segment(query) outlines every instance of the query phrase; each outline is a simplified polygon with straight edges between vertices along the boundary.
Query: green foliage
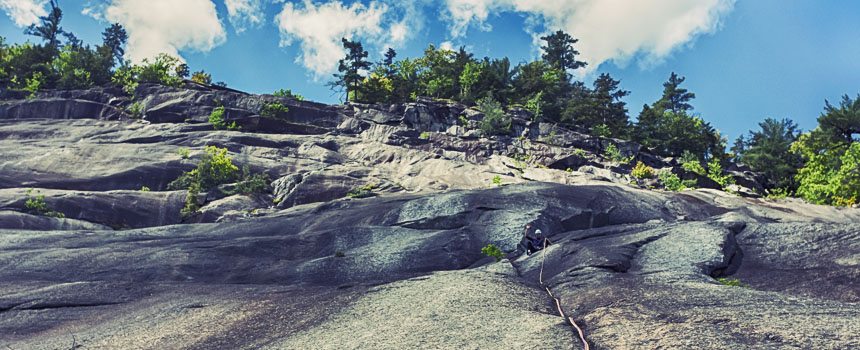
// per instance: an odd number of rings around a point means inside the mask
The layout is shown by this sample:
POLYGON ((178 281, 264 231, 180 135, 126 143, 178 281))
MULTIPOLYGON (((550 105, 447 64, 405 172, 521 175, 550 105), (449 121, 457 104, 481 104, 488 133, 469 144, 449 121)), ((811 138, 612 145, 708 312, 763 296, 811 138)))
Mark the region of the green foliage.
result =
POLYGON ((277 119, 282 117, 282 114, 285 114, 289 112, 289 108, 283 105, 279 102, 272 103, 267 103, 260 112, 260 115, 264 117, 269 118, 277 119))
POLYGON ((776 188, 770 190, 768 196, 767 194, 767 198, 785 198, 793 195, 793 193, 790 189, 786 188, 776 188))
POLYGON ((232 164, 231 157, 227 156, 227 149, 213 146, 208 146, 205 152, 201 156, 197 168, 182 174, 179 178, 168 184, 168 189, 183 189, 196 185, 197 189, 204 191, 219 185, 236 181, 238 168, 232 164))
POLYGON ((727 286, 734 287, 742 287, 747 288, 750 286, 748 285, 743 283, 738 279, 734 279, 718 278, 717 281, 722 284, 727 286))
POLYGON ((429 139, 429 135, 430 136, 428 132, 426 131, 425 131, 421 133, 419 137, 421 139, 429 139))
POLYGON ((280 89, 272 93, 274 96, 285 97, 294 98, 300 101, 305 101, 305 98, 301 95, 297 94, 293 94, 291 90, 289 89, 280 89))
POLYGON ((765 176, 774 182, 776 188, 796 189, 797 185, 794 180, 798 168, 802 166, 803 161, 801 155, 790 151, 791 144, 797 140, 799 135, 796 124, 788 119, 779 120, 768 118, 759 124, 761 131, 750 131, 747 139, 740 135, 732 150, 737 153, 738 160, 748 165, 755 171, 763 172, 765 176))
POLYGON ((580 53, 574 49, 572 45, 578 42, 578 39, 574 39, 569 35, 558 29, 555 33, 539 38, 547 42, 546 46, 540 47, 544 52, 542 56, 543 60, 562 71, 571 70, 586 66, 587 62, 577 61, 574 57, 580 53))
POLYGON ((469 121, 465 116, 461 115, 459 117, 460 122, 461 122, 463 127, 466 128, 468 128, 469 124, 469 121))
POLYGON ((540 91, 531 98, 526 102, 525 108, 532 113, 533 116, 531 120, 534 122, 538 122, 543 114, 543 103, 542 99, 543 95, 543 91, 540 91))
POLYGON ((346 101, 348 102, 351 95, 358 91, 360 84, 364 78, 360 75, 360 71, 369 69, 372 63, 366 60, 368 52, 363 49, 361 42, 355 41, 350 41, 342 37, 343 48, 348 50, 347 54, 343 59, 339 60, 338 67, 338 74, 333 74, 336 79, 328 84, 331 88, 342 88, 346 89, 346 101))
POLYGON ((134 119, 141 119, 142 117, 142 105, 138 102, 134 102, 128 107, 127 112, 129 116, 130 117, 134 119))
POLYGON ((722 187, 724 188, 729 185, 734 183, 734 178, 729 175, 723 175, 721 163, 718 158, 712 157, 708 164, 708 178, 718 183, 722 187))
POLYGON ((209 122, 212 126, 214 130, 221 130, 226 128, 226 124, 223 119, 223 115, 225 108, 222 106, 216 108, 212 110, 208 119, 209 122))
POLYGON ((796 194, 813 203, 835 205, 848 205, 855 204, 860 194, 860 142, 856 135, 860 135, 860 94, 854 101, 845 95, 837 108, 825 102, 825 112, 818 118, 819 126, 811 132, 801 135, 791 147, 792 151, 802 155, 806 162, 795 177, 799 185, 796 194))
POLYGON ((346 194, 350 198, 357 198, 355 199, 369 197, 373 195, 372 190, 376 188, 378 186, 372 184, 361 188, 357 188, 346 194))
POLYGON ((672 73, 669 79, 664 85, 663 96, 651 106, 644 105, 634 129, 634 140, 651 149, 660 156, 679 156, 686 151, 696 155, 700 161, 705 159, 706 155, 713 157, 724 157, 727 140, 715 129, 701 118, 688 114, 693 108, 689 103, 696 95, 678 87, 685 79, 672 73))
POLYGON ((26 79, 26 86, 22 89, 31 93, 27 96, 28 100, 36 97, 36 92, 38 92, 40 87, 44 84, 45 80, 41 72, 34 72, 31 77, 26 79))
POLYGON ((499 248, 492 244, 488 244, 488 245, 482 248, 481 251, 483 254, 489 257, 493 257, 495 260, 497 262, 504 258, 504 254, 502 252, 499 248))
POLYGON ((177 58, 164 53, 160 53, 150 63, 150 59, 143 59, 142 64, 137 70, 138 81, 143 82, 159 83, 167 86, 178 87, 182 86, 183 80, 177 73, 181 61, 177 58))
POLYGON ((671 172, 669 170, 660 172, 658 176, 665 189, 671 191, 679 191, 683 190, 687 188, 682 182, 678 176, 678 175, 671 172))
POLYGON ((211 74, 205 72, 205 70, 200 70, 202 71, 195 72, 192 74, 190 80, 191 80, 198 83, 209 85, 211 85, 212 81, 212 77, 211 74))
POLYGON ((495 175, 492 179, 492 185, 494 185, 498 187, 502 186, 501 178, 499 175, 495 175))
POLYGON ((186 159, 190 156, 190 152, 189 150, 184 148, 180 148, 177 153, 182 159, 186 159))
POLYGON ((189 217, 195 214, 199 211, 199 206, 198 201, 200 189, 199 185, 197 183, 193 183, 188 187, 186 197, 185 204, 180 211, 181 217, 189 217))
POLYGON ((609 143, 604 150, 606 157, 613 161, 626 164, 633 160, 633 156, 628 157, 624 157, 618 148, 614 143, 609 143))
POLYGON ((25 203, 25 208, 29 211, 39 215, 61 218, 65 218, 65 214, 63 213, 48 210, 48 206, 44 201, 44 195, 41 195, 39 190, 36 191, 36 196, 32 196, 33 190, 32 188, 27 190, 26 195, 27 199, 25 203))
POLYGON ((649 179, 654 177, 654 169, 650 167, 645 165, 643 162, 639 161, 635 167, 631 170, 631 176, 642 179, 649 179))
POLYGON ((365 103, 388 103, 392 101, 392 95, 394 88, 391 79, 385 76, 382 68, 378 66, 376 70, 368 75, 368 77, 363 80, 358 90, 356 90, 356 100, 365 103))
POLYGON ((592 135, 599 137, 610 137, 612 133, 608 125, 604 124, 600 124, 592 126, 590 130, 592 135))
POLYGON ((491 96, 488 95, 477 102, 478 107, 484 114, 484 115, 480 123, 480 130, 486 135, 504 135, 509 134, 512 121, 510 118, 505 115, 500 103, 491 96))
POLYGON ((227 154, 227 148, 220 149, 214 146, 208 146, 205 153, 200 158, 197 168, 182 174, 179 178, 168 184, 168 189, 187 189, 186 204, 180 211, 184 218, 193 215, 199 210, 198 197, 200 192, 208 190, 222 184, 229 183, 236 180, 238 168, 232 164, 231 158, 227 154))
POLYGON ((150 191, 150 188, 146 186, 142 186, 141 190, 140 191, 146 192, 150 191))
POLYGON ((706 175, 706 170, 702 166, 697 156, 688 151, 684 151, 684 152, 680 160, 681 167, 686 170, 704 176, 706 175))
POLYGON ((138 86, 137 75, 137 67, 128 65, 124 65, 117 69, 111 79, 112 83, 119 85, 126 94, 131 96, 134 95, 135 90, 138 86))
POLYGON ((487 64, 484 62, 479 62, 469 61, 464 66, 462 72, 459 77, 459 82, 461 87, 460 96, 460 100, 466 103, 472 102, 472 99, 473 88, 478 82, 487 64))
POLYGON ((586 157, 586 152, 582 149, 577 148, 575 149, 574 150, 574 154, 580 157, 586 157))
POLYGON ((236 186, 234 193, 249 195, 257 194, 266 192, 268 190, 270 179, 268 174, 264 173, 251 174, 247 165, 243 167, 241 181, 236 186))

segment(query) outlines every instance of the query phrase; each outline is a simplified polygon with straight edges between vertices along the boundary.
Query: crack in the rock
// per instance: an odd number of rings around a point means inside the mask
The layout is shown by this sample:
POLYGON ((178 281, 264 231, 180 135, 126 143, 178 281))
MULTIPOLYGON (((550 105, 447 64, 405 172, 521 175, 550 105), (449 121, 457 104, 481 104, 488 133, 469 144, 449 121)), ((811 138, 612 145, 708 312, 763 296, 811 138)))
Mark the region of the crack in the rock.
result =
MULTIPOLYGON (((37 303, 33 305, 24 307, 13 307, 12 310, 41 310, 56 309, 67 308, 86 307, 107 306, 112 305, 123 304, 120 302, 106 302, 84 303, 75 303, 57 302, 52 303, 37 303)), ((21 304, 17 305, 20 306, 21 304)))

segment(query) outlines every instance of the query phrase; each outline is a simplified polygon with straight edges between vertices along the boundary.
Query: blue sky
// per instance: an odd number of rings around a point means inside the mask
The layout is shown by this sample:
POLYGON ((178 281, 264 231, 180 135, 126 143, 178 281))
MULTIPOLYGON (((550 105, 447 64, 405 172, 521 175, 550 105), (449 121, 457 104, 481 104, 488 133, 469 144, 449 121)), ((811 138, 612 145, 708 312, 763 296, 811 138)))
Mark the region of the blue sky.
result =
MULTIPOLYGON (((791 118, 805 130, 813 129, 827 99, 835 103, 844 93, 855 97, 860 91, 860 2, 823 0, 580 0, 574 1, 540 0, 416 0, 317 1, 251 0, 107 0, 59 1, 64 14, 63 26, 88 43, 99 44, 101 31, 111 22, 122 23, 130 33, 127 58, 137 60, 163 51, 180 56, 195 70, 204 69, 217 81, 225 81, 230 87, 254 93, 268 93, 285 87, 316 101, 336 103, 338 99, 325 85, 343 54, 339 39, 344 36, 361 40, 375 62, 389 45, 398 52, 398 58, 420 56, 428 44, 456 48, 462 45, 479 57, 508 57, 515 63, 533 60, 540 55, 537 37, 560 28, 581 41, 575 46, 589 66, 577 75, 589 84, 599 73, 608 72, 632 93, 625 99, 633 121, 644 104, 660 98, 663 83, 673 71, 687 78, 683 86, 695 93, 694 110, 732 140, 767 117, 791 118)), ((24 43, 23 27, 45 12, 47 0, 0 0, 0 34, 12 43, 24 43)))

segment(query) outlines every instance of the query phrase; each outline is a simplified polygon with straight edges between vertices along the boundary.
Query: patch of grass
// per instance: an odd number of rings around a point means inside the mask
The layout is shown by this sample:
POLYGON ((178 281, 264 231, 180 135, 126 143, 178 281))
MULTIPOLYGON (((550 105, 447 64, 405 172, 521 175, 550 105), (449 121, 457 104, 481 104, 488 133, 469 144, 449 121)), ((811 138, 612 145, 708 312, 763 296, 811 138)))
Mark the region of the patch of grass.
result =
POLYGON ((373 195, 372 190, 376 188, 377 186, 372 184, 361 188, 357 188, 346 194, 350 198, 365 198, 369 197, 373 195))
POLYGON ((459 115, 459 119, 462 124, 462 125, 464 128, 468 128, 469 122, 469 121, 466 117, 461 115, 460 117, 459 115))
POLYGON ((494 185, 498 187, 500 187, 502 186, 501 177, 498 175, 497 175, 492 178, 492 185, 494 185))
POLYGON ((586 157, 586 152, 583 150, 578 148, 574 150, 574 154, 580 157, 586 157))
POLYGON ((429 139, 430 133, 426 131, 425 131, 421 133, 419 137, 421 139, 429 139))
POLYGON ((180 148, 177 153, 182 159, 188 159, 190 155, 190 151, 189 150, 184 148, 180 148))
POLYGON ((150 188, 146 186, 141 186, 143 187, 139 190, 145 192, 151 191, 150 190, 150 188))
POLYGON ((747 288, 750 286, 748 285, 743 283, 738 279, 734 279, 718 278, 717 281, 722 284, 727 286, 734 287, 742 287, 747 288))
POLYGON ((504 256, 504 255, 499 248, 492 244, 489 244, 481 249, 481 252, 486 255, 494 258, 496 262, 500 261, 504 256))

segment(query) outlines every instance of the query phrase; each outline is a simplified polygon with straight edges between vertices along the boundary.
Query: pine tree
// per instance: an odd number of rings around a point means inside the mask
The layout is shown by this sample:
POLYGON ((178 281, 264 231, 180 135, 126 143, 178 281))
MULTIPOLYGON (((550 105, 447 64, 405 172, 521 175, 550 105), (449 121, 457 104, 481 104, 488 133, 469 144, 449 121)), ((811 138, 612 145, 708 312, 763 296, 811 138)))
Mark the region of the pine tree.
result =
POLYGON ((539 38, 548 44, 540 48, 545 51, 541 58, 548 63, 563 71, 572 70, 586 66, 586 62, 576 60, 576 56, 580 53, 574 49, 572 45, 578 42, 578 39, 574 39, 569 35, 560 30, 553 34, 539 38))
POLYGON ((60 26, 60 22, 62 18, 62 11, 54 0, 50 0, 51 9, 48 15, 39 17, 40 22, 38 25, 34 23, 27 27, 24 32, 26 35, 30 35, 42 38, 43 40, 47 42, 47 46, 55 52, 59 49, 59 36, 63 34, 64 30, 60 26))
POLYGON ((104 47, 108 48, 113 58, 121 65, 123 61, 124 49, 124 45, 126 44, 128 37, 126 30, 118 23, 114 23, 109 28, 108 26, 102 34, 104 47))
POLYGON ((349 51, 343 59, 339 60, 338 67, 339 73, 333 76, 338 79, 327 84, 332 88, 341 87, 346 88, 346 101, 349 102, 349 97, 351 92, 355 95, 363 79, 360 73, 361 70, 367 70, 371 67, 372 63, 366 60, 368 56, 368 52, 363 49, 361 42, 357 41, 350 41, 345 38, 342 38, 343 47, 349 51))

